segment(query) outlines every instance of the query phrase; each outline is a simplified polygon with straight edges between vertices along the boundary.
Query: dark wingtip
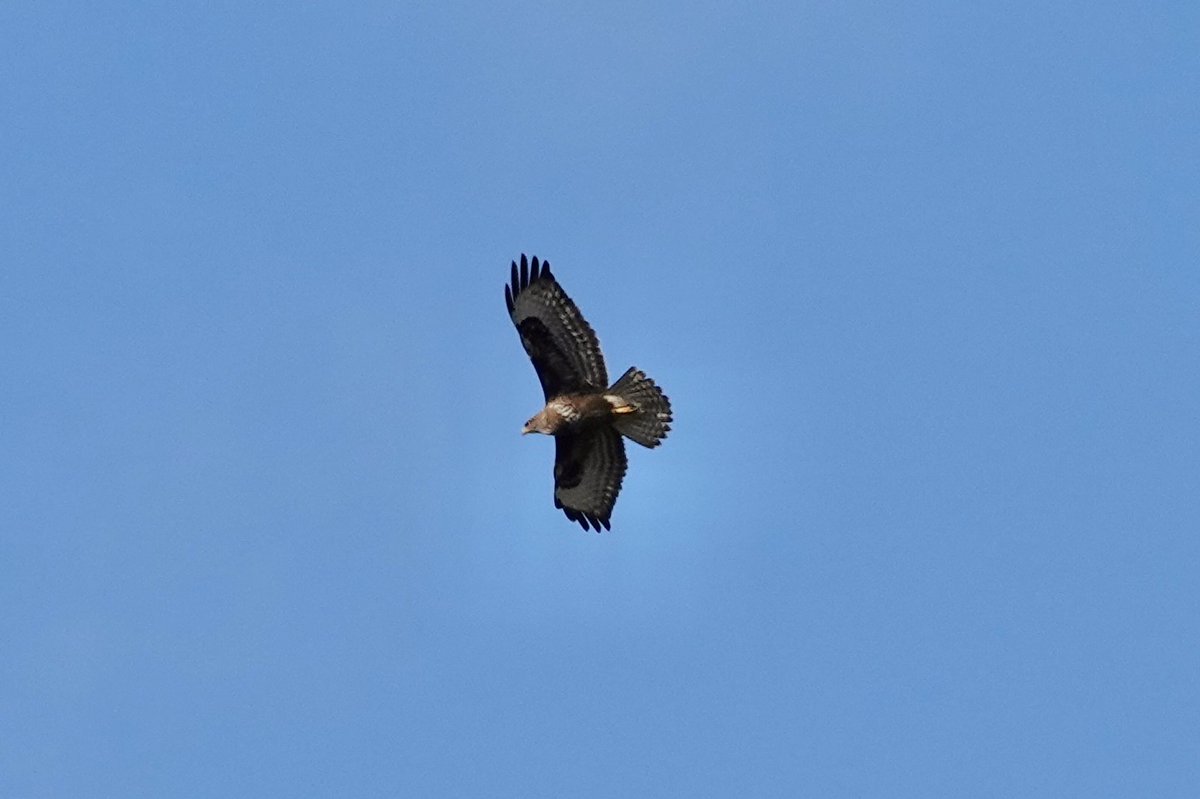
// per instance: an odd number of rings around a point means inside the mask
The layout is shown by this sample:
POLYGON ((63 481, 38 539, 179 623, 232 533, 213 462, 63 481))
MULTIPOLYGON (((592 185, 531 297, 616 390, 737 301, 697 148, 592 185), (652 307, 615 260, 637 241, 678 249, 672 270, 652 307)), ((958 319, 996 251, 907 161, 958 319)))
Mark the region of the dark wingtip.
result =
POLYGON ((568 520, 579 524, 585 530, 593 530, 598 533, 606 530, 611 531, 610 517, 602 517, 592 514, 565 507, 556 496, 555 499, 555 507, 562 509, 568 520))
POLYGON ((556 495, 555 500, 555 506, 563 511, 568 520, 580 524, 587 531, 589 528, 586 515, 576 510, 564 506, 556 495))
POLYGON ((543 279, 552 278, 549 261, 542 260, 535 256, 530 257, 523 253, 520 257, 519 266, 517 261, 512 261, 510 278, 511 288, 511 295, 514 301, 518 295, 532 284, 543 279))
POLYGON ((511 288, 510 286, 506 284, 505 289, 505 297, 507 309, 510 315, 512 315, 515 309, 511 288))
POLYGON ((608 517, 600 517, 594 514, 583 514, 590 523, 592 529, 598 533, 604 530, 610 530, 610 523, 608 517))

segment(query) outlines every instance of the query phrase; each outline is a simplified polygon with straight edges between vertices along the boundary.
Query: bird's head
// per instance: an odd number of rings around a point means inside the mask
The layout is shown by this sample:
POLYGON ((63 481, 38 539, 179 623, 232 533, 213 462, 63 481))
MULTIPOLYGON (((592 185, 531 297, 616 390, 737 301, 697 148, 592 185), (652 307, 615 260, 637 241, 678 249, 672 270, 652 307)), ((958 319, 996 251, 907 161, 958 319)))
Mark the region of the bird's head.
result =
POLYGON ((522 435, 534 433, 551 434, 552 432, 544 410, 543 410, 528 420, 524 425, 522 431, 522 435))

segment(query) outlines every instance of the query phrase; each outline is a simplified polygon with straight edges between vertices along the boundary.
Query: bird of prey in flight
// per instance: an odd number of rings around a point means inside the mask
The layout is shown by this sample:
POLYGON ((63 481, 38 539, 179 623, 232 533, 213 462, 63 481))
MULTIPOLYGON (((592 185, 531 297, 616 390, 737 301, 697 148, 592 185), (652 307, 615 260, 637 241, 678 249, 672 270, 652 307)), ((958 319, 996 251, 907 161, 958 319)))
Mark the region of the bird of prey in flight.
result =
POLYGON ((541 433, 555 436, 554 503, 570 519, 586 529, 610 529, 610 517, 627 468, 623 437, 649 448, 657 447, 669 432, 672 415, 668 398, 656 384, 641 371, 632 366, 610 387, 597 336, 551 272, 549 262, 521 255, 520 264, 512 262, 510 283, 504 288, 508 311, 541 383, 546 406, 524 424, 523 433, 541 433))

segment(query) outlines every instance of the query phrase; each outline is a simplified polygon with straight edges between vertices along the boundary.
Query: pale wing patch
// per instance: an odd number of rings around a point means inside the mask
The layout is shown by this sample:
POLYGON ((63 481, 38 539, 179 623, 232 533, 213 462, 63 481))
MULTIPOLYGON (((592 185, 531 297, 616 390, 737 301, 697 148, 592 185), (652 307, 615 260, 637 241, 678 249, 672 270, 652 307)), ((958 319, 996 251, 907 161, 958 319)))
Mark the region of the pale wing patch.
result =
POLYGON ((553 401, 548 405, 565 420, 569 422, 574 422, 580 420, 580 413, 573 403, 561 401, 553 401))

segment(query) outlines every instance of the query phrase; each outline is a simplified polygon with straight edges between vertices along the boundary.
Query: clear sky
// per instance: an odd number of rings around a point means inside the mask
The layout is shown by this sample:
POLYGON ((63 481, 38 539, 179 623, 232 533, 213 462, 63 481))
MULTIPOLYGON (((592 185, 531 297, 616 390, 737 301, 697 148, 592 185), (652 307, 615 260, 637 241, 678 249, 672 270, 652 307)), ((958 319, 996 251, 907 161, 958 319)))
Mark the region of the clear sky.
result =
POLYGON ((1200 13, 1196 3, 943 3, 144 3, 16 2, 0 8, 0 797, 264 796, 653 797, 1195 796, 1200 777, 1200 13), (636 363, 672 396, 677 424, 661 450, 635 448, 610 534, 585 533, 552 507, 552 441, 518 434, 542 396, 502 302, 509 261, 523 252, 545 257, 598 332, 613 375, 636 363))

